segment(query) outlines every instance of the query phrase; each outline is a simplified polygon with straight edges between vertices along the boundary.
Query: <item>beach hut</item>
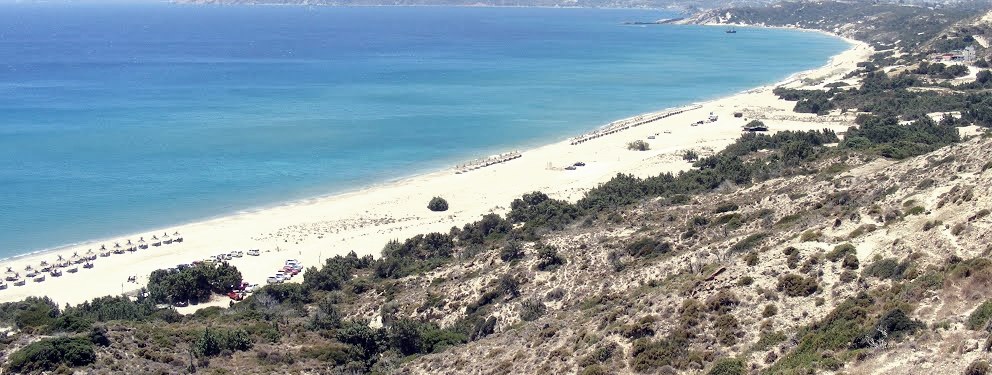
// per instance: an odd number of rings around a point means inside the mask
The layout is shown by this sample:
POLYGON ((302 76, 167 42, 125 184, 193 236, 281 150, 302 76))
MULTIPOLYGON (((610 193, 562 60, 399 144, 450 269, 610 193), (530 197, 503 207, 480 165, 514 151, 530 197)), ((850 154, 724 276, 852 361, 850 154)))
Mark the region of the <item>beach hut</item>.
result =
POLYGON ((151 245, 157 247, 162 245, 162 243, 160 239, 156 236, 154 234, 151 240, 151 245))
POLYGON ((9 281, 13 281, 17 280, 18 277, 16 272, 12 270, 12 267, 7 267, 7 271, 5 273, 5 279, 3 280, 9 281))
POLYGON ((139 249, 146 249, 148 248, 148 244, 146 242, 143 238, 144 237, 140 237, 137 244, 139 249))
POLYGON ((177 243, 181 243, 183 242, 183 238, 178 231, 173 234, 173 241, 177 243))
POLYGON ((162 240, 164 244, 170 244, 172 243, 172 239, 166 231, 163 235, 162 240))

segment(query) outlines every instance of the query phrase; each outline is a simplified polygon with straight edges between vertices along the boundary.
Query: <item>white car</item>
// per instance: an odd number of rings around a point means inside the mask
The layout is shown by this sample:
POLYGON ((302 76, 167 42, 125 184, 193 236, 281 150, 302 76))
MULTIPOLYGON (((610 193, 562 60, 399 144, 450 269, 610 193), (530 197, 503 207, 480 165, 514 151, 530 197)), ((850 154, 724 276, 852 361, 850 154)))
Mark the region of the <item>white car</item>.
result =
POLYGON ((235 251, 230 253, 230 255, 234 257, 239 258, 243 257, 243 252, 241 251, 235 251))
POLYGON ((247 255, 252 256, 258 256, 260 255, 260 251, 257 249, 252 249, 247 251, 247 255))
POLYGON ((276 277, 268 277, 266 281, 268 285, 269 284, 274 284, 282 282, 276 277))

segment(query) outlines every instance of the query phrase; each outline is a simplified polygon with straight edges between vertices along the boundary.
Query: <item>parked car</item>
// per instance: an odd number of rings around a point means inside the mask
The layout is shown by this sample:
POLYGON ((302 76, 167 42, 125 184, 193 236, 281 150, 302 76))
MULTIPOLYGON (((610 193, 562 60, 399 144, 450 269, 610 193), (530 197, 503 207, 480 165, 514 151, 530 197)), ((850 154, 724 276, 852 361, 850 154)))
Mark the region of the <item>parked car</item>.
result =
POLYGON ((240 293, 236 291, 232 291, 228 293, 228 297, 233 300, 238 301, 239 301, 243 300, 244 296, 240 293))
POLYGON ((260 251, 257 249, 252 249, 247 251, 247 255, 252 256, 258 256, 260 255, 260 251))
POLYGON ((586 165, 586 163, 580 161, 573 164, 573 165, 577 167, 581 167, 586 165))
POLYGON ((267 284, 274 284, 279 283, 282 281, 280 280, 273 276, 274 277, 268 277, 266 281, 267 284))

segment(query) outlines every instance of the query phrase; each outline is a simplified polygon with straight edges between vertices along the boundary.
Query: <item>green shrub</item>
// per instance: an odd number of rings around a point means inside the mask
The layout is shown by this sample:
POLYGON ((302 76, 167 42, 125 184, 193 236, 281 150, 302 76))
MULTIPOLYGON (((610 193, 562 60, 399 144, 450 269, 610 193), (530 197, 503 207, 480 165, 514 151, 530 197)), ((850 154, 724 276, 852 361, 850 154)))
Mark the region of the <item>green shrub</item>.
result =
POLYGON ((566 259, 558 254, 557 248, 550 246, 543 246, 538 253, 538 263, 536 264, 536 268, 541 271, 553 271, 566 263, 566 259))
POLYGON ((779 278, 777 289, 785 294, 785 295, 793 297, 803 297, 811 295, 818 291, 818 284, 816 279, 811 277, 809 278, 794 274, 789 274, 779 278))
POLYGON ((753 277, 749 276, 745 276, 738 279, 737 284, 739 286, 747 286, 752 285, 754 281, 753 277))
POLYGON ((686 150, 683 154, 683 160, 690 162, 693 162, 699 159, 699 157, 698 153, 693 150, 686 150))
POLYGON ((634 140, 636 141, 629 142, 627 145, 627 149, 630 150, 642 151, 646 151, 650 149, 650 145, 645 141, 641 140, 634 140))
POLYGON ((761 315, 765 318, 771 317, 778 314, 778 309, 776 305, 772 304, 767 304, 769 305, 766 305, 761 315))
POLYGON ((631 352, 631 366, 635 372, 647 372, 665 366, 671 366, 675 368, 684 368, 688 363, 688 342, 687 333, 678 330, 670 333, 667 337, 654 341, 642 338, 634 341, 631 352))
POLYGON ((900 262, 893 258, 885 258, 874 262, 863 270, 863 275, 884 279, 890 279, 897 280, 902 278, 903 274, 909 266, 908 261, 900 262))
POLYGON ((965 370, 963 375, 988 375, 992 372, 992 368, 987 361, 979 359, 975 359, 965 370))
POLYGON ((802 233, 800 240, 803 242, 810 242, 819 240, 822 236, 822 232, 818 231, 810 230, 808 230, 802 233))
POLYGON ((726 202, 718 205, 714 211, 714 213, 724 213, 729 212, 736 211, 740 208, 737 204, 730 202, 726 202))
POLYGON ((520 259, 524 257, 524 252, 522 247, 519 242, 515 241, 510 241, 500 250, 500 258, 505 262, 510 262, 514 260, 520 259))
POLYGON ((641 238, 639 240, 627 245, 625 249, 630 256, 637 257, 647 257, 665 254, 671 251, 672 247, 670 243, 666 242, 661 242, 652 238, 641 238))
POLYGON ((855 349, 868 348, 878 344, 884 341, 895 341, 908 334, 911 334, 917 330, 924 327, 924 324, 912 319, 900 308, 895 308, 884 314, 873 326, 866 329, 863 333, 853 340, 851 347, 855 349))
POLYGON ((707 374, 710 375, 743 375, 747 374, 745 364, 743 360, 734 358, 723 358, 716 361, 713 366, 707 374))
POLYGON ((520 316, 523 321, 532 321, 536 320, 542 316, 546 312, 546 307, 544 303, 539 300, 535 299, 529 299, 524 301, 520 303, 521 311, 520 316))
POLYGON ((96 358, 92 343, 89 339, 80 337, 59 337, 43 339, 28 345, 10 355, 7 365, 8 370, 14 372, 32 372, 51 371, 63 365, 71 367, 84 366, 95 362, 96 358))
POLYGON ((201 263, 194 266, 180 270, 176 269, 165 270, 161 269, 151 272, 147 288, 152 300, 158 303, 167 303, 188 301, 193 299, 208 300, 212 293, 225 294, 231 291, 233 287, 241 284, 242 276, 236 267, 232 266, 226 263, 213 264, 201 263))
POLYGON ((758 264, 759 262, 759 256, 757 252, 752 251, 745 255, 744 258, 745 263, 749 266, 754 266, 758 264))
POLYGON ((763 232, 759 233, 753 234, 740 241, 731 247, 730 252, 741 252, 745 251, 750 250, 756 246, 762 241, 770 235, 763 232))
POLYGON ((967 328, 974 330, 979 330, 985 328, 992 316, 992 300, 987 300, 979 305, 969 316, 967 322, 967 328))
POLYGON ((447 211, 449 207, 448 202, 444 199, 440 197, 433 197, 429 202, 427 207, 431 211, 438 212, 447 211))
POLYGON ((914 206, 907 211, 907 215, 919 215, 925 213, 925 208, 921 206, 914 206))
POLYGON ((857 256, 853 254, 848 254, 844 259, 842 263, 842 267, 847 268, 845 269, 855 270, 859 268, 859 260, 857 256))
POLYGON ((856 255, 856 250, 855 246, 849 243, 843 243, 845 244, 838 245, 832 250, 825 255, 826 259, 832 262, 835 262, 844 258, 848 255, 852 254, 856 255))

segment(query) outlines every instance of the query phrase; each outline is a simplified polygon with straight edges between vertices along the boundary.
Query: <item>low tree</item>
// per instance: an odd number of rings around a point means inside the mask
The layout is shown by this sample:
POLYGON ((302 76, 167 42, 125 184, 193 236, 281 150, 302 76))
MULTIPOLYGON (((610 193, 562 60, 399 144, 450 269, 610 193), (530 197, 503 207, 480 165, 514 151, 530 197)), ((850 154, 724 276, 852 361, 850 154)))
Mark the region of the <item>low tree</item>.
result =
POLYGON ((435 197, 430 200, 428 205, 428 209, 432 211, 437 212, 447 211, 449 207, 448 202, 444 199, 440 197, 435 197))
POLYGON ((650 149, 650 145, 645 141, 641 140, 637 140, 630 142, 627 144, 627 148, 630 150, 642 151, 646 151, 650 149))

